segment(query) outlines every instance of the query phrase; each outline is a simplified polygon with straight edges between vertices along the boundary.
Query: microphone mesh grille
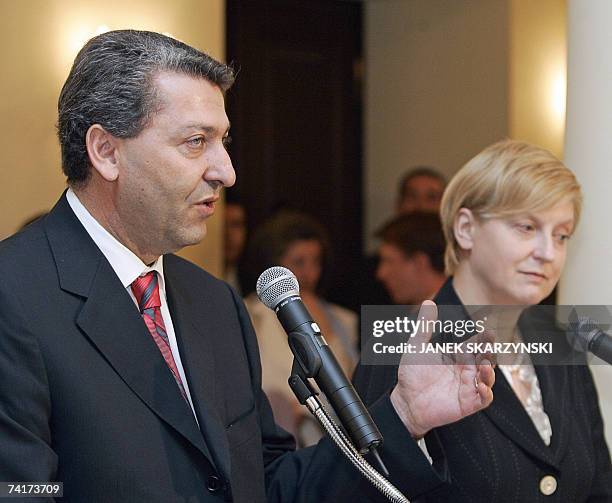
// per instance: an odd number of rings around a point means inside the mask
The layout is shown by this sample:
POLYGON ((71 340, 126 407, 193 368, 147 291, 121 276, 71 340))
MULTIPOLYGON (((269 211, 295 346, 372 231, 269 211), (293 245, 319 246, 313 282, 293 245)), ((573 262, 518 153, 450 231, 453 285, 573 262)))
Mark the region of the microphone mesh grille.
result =
POLYGON ((592 340, 597 333, 599 329, 598 324, 593 320, 587 317, 580 316, 578 319, 578 325, 575 331, 577 338, 580 343, 580 349, 583 351, 587 351, 592 340))
POLYGON ((593 338, 598 332, 600 330, 598 324, 591 318, 583 316, 577 316, 575 310, 571 313, 566 335, 567 339, 574 350, 582 353, 589 351, 589 346, 593 338))
POLYGON ((599 328, 598 324, 593 320, 591 318, 580 316, 578 320, 577 332, 579 332, 579 335, 583 337, 588 334, 595 330, 598 330, 599 328))
POLYGON ((275 309, 278 304, 284 299, 293 295, 299 295, 299 285, 296 277, 289 269, 278 266, 266 269, 259 277, 256 284, 256 291, 259 298, 265 305, 271 309, 275 309))

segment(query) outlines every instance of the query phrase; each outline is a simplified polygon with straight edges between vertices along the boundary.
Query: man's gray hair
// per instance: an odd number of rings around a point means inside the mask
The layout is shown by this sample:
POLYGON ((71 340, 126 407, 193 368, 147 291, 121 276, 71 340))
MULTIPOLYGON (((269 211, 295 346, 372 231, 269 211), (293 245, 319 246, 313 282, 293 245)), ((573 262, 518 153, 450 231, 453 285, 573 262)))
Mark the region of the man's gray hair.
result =
POLYGON ((81 185, 87 181, 91 173, 91 167, 86 148, 85 139, 88 128, 97 123, 114 136, 122 138, 135 137, 145 128, 151 116, 159 110, 160 105, 153 82, 155 76, 162 71, 176 72, 204 79, 217 86, 225 93, 234 82, 234 72, 230 67, 175 39, 153 32, 130 30, 119 30, 105 33, 91 39, 79 52, 60 94, 58 105, 58 132, 62 155, 62 168, 70 185, 81 185))

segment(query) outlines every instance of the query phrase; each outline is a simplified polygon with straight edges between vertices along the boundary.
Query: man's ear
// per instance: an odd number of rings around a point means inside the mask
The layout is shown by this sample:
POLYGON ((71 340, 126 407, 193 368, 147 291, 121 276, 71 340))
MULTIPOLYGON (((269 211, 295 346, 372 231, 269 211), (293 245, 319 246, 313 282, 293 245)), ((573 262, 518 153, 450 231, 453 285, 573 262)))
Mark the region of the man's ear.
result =
POLYGON ((119 172, 116 153, 117 139, 98 124, 94 124, 88 130, 86 134, 86 147, 91 164, 104 180, 111 182, 117 179, 119 172))
POLYGON ((462 250, 471 250, 473 246, 475 228, 477 224, 476 219, 472 211, 466 208, 461 208, 456 215, 453 228, 455 239, 462 250))

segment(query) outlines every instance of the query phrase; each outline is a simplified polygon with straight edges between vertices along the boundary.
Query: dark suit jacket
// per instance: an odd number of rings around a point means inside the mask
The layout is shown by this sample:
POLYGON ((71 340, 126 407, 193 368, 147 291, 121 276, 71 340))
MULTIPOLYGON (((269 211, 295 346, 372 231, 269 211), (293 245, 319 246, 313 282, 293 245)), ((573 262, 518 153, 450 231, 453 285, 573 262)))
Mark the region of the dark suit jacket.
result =
MULTIPOLYGON (((73 213, 64 196, 48 216, 0 244, 0 481, 63 481, 65 502, 95 503, 232 501, 253 503, 267 501, 345 501, 352 497, 361 501, 382 500, 326 440, 314 448, 294 453, 292 437, 275 426, 269 404, 260 387, 261 373, 256 338, 242 302, 227 285, 180 258, 169 254, 164 260, 167 293, 181 355, 200 427, 178 392, 175 381, 146 328, 137 309, 111 267, 73 213)), ((388 441, 382 454, 395 476, 394 483, 410 497, 429 491, 441 483, 404 428, 386 396, 371 409, 388 441)))
MULTIPOLYGON (((426 502, 441 501, 473 503, 508 502, 612 502, 612 472, 609 452, 603 436, 603 426, 593 379, 587 366, 535 366, 543 398, 544 408, 551 422, 553 433, 550 447, 545 445, 532 422, 501 371, 496 367, 496 382, 493 388, 494 400, 490 407, 456 423, 435 429, 426 436, 427 447, 434 461, 444 455, 450 474, 451 484, 443 496, 427 497, 426 502), (540 492, 540 481, 547 475, 553 476, 558 484, 553 495, 545 496, 540 492)), ((372 366, 359 369, 356 379, 356 385, 366 403, 372 403, 396 383, 397 368, 392 366, 372 366)), ((438 305, 461 306, 460 301, 449 279, 435 299, 438 305)), ((519 322, 523 336, 528 335, 530 321, 528 316, 522 316, 519 322)), ((564 341, 564 334, 556 330, 557 341, 564 341)))

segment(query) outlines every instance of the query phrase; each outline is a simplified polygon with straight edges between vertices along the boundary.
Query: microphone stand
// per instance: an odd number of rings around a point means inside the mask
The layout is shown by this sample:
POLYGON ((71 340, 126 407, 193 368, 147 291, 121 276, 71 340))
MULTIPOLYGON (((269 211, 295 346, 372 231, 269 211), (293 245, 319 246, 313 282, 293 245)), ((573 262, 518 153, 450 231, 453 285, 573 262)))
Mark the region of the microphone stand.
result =
MULTIPOLYGON (((389 481, 367 462, 365 458, 358 452, 345 433, 336 423, 325 409, 298 362, 294 357, 291 375, 288 381, 291 388, 300 403, 306 406, 311 413, 318 421, 343 454, 357 469, 369 481, 390 501, 394 503, 410 503, 408 499, 389 481)), ((369 450, 387 477, 389 474, 383 462, 375 448, 369 450)))

